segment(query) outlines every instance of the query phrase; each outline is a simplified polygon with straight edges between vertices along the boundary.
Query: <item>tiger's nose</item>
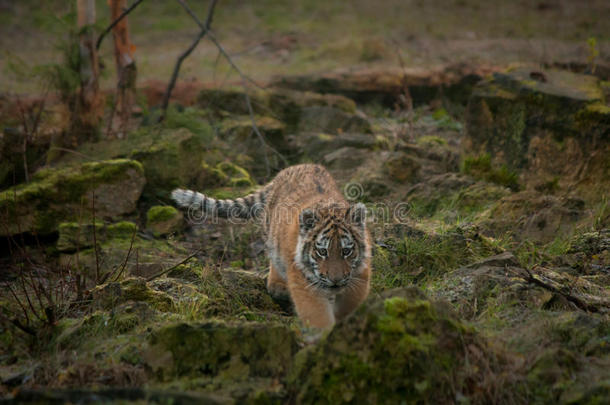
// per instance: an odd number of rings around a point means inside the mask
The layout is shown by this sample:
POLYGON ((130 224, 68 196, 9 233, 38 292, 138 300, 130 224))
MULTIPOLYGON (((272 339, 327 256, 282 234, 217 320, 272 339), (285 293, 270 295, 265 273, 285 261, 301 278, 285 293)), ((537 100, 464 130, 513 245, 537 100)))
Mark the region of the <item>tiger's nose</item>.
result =
POLYGON ((331 281, 335 285, 340 283, 343 279, 343 274, 339 273, 332 274, 331 272, 328 277, 329 281, 331 281))

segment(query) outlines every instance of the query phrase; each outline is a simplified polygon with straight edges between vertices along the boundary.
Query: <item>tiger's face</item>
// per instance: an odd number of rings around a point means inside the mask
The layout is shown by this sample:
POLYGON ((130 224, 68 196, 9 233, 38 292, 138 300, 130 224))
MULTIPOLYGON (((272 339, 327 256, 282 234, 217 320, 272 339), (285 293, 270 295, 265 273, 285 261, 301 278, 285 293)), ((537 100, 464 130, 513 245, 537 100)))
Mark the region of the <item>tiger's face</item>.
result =
POLYGON ((337 205, 318 207, 303 210, 299 217, 299 241, 297 245, 296 262, 302 271, 311 288, 333 291, 337 291, 359 281, 358 277, 363 266, 363 260, 367 257, 365 224, 366 214, 366 208, 363 204, 359 203, 348 207, 337 205))

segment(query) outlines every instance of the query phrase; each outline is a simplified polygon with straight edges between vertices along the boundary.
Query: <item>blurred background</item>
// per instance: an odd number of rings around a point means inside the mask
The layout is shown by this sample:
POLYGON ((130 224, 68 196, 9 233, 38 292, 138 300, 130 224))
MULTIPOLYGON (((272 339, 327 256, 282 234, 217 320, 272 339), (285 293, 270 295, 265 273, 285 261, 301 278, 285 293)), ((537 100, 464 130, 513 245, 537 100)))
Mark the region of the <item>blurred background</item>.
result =
MULTIPOLYGON (((586 63, 590 53, 587 39, 595 39, 600 62, 610 59, 610 2, 603 0, 486 1, 480 0, 419 0, 343 1, 339 0, 275 1, 266 0, 252 1, 223 0, 218 3, 212 27, 217 37, 244 72, 263 82, 275 74, 323 72, 338 67, 361 65, 399 65, 398 54, 407 66, 426 66, 459 62, 501 64, 524 61, 538 63, 577 62, 586 63)), ((31 0, 19 1, 2 0, 0 6, 1 90, 23 92, 35 90, 37 85, 30 80, 18 80, 14 73, 24 73, 22 62, 27 66, 58 61, 57 47, 68 30, 75 27, 75 1, 49 0, 43 2, 31 0)), ((177 56, 187 47, 199 29, 177 1, 145 0, 128 17, 138 68, 138 79, 169 79, 177 56)), ((181 71, 181 79, 214 82, 235 79, 235 74, 210 42, 203 40, 184 64, 181 71)), ((114 84, 112 64, 112 40, 106 39, 101 48, 101 59, 106 67, 102 85, 114 84)), ((110 12, 106 0, 98 0, 96 4, 97 26, 101 30, 110 23, 110 12)), ((189 4, 202 21, 207 14, 207 2, 192 0, 189 4)))

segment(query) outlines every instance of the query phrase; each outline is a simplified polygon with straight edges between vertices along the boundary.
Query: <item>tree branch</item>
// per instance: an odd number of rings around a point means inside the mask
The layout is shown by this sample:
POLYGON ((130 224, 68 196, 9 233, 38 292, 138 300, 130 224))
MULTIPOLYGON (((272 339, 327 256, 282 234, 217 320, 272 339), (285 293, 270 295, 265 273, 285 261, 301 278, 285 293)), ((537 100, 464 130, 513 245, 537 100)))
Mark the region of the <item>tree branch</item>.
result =
POLYGON ((137 0, 133 5, 128 8, 103 31, 98 38, 96 42, 96 50, 99 50, 102 41, 105 36, 126 16, 140 4, 140 3, 145 0, 137 0))
MULTIPOLYGON (((208 13, 208 18, 204 24, 186 3, 184 0, 177 0, 186 11, 202 30, 206 30, 208 39, 212 42, 234 70, 238 73, 242 80, 242 86, 247 90, 246 83, 249 83, 261 89, 263 88, 250 77, 242 72, 242 70, 233 62, 232 58, 216 38, 210 28, 210 16, 208 13)), ((268 148, 279 157, 285 165, 288 165, 287 159, 278 151, 266 143, 264 137, 256 124, 255 118, 250 97, 246 90, 244 94, 245 99, 248 109, 254 133, 256 134, 263 148, 266 167, 267 177, 270 177, 270 164, 267 152, 268 148)))
POLYGON ((201 249, 199 249, 194 252, 181 261, 170 267, 156 274, 151 276, 146 279, 147 282, 151 281, 165 274, 166 274, 172 270, 185 263, 189 260, 194 257, 201 252, 201 249))
MULTIPOLYGON (((177 61, 162 102, 162 114, 158 121, 163 121, 165 118, 171 94, 175 85, 182 62, 188 57, 197 46, 200 41, 208 32, 213 19, 213 15, 217 0, 211 0, 205 25, 199 24, 201 29, 201 30, 188 49, 180 55, 177 61)), ((190 10, 182 0, 178 0, 180 4, 188 10, 190 10)))

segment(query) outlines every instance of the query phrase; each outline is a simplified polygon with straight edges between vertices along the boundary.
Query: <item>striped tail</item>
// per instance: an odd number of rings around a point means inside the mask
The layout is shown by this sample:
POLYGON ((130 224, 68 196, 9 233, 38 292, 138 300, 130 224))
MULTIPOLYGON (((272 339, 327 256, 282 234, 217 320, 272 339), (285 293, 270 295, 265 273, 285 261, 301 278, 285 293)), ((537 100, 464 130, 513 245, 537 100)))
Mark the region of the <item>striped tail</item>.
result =
POLYGON ((220 218, 233 218, 246 219, 259 218, 263 212, 267 193, 269 188, 268 186, 257 192, 250 194, 242 198, 238 198, 234 200, 218 200, 192 190, 176 189, 172 191, 171 196, 178 206, 188 209, 200 210, 209 215, 215 215, 220 218))

